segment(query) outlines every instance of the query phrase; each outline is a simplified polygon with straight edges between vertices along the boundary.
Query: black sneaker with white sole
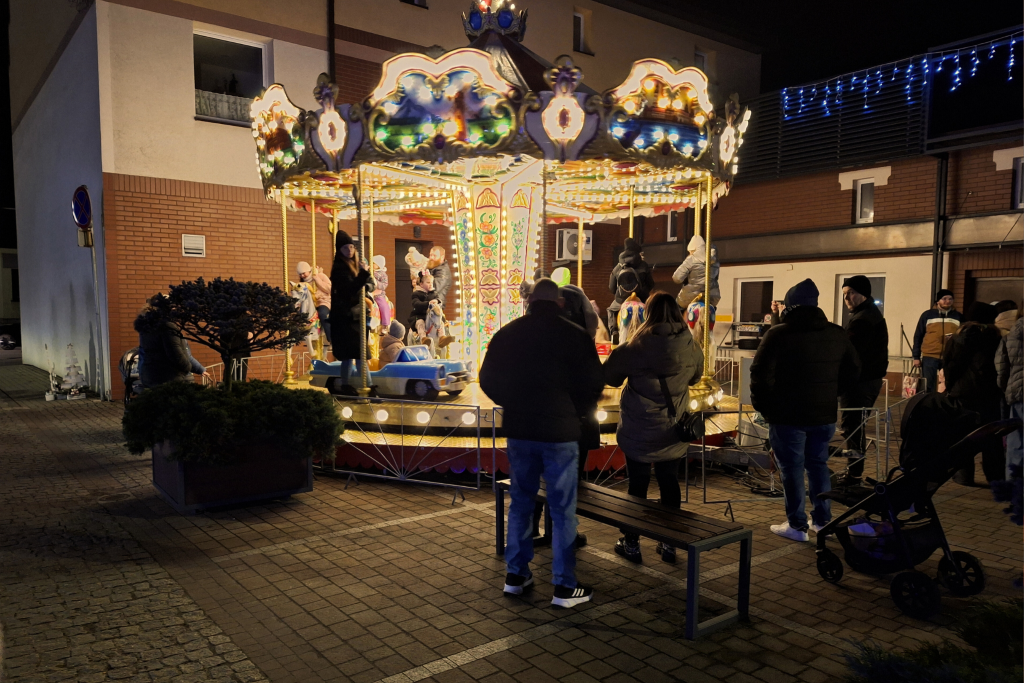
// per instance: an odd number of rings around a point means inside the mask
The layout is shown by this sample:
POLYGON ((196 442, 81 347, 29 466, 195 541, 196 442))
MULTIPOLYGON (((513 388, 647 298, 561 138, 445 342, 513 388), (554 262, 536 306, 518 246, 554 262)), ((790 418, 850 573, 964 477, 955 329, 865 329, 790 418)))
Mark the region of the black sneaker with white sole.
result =
POLYGON ((510 573, 507 573, 503 591, 507 595, 520 595, 534 584, 534 580, 532 575, 526 577, 510 573))
POLYGON ((560 607, 569 608, 591 600, 593 593, 593 589, 579 584, 573 588, 557 585, 554 588, 554 595, 552 599, 552 604, 560 607))

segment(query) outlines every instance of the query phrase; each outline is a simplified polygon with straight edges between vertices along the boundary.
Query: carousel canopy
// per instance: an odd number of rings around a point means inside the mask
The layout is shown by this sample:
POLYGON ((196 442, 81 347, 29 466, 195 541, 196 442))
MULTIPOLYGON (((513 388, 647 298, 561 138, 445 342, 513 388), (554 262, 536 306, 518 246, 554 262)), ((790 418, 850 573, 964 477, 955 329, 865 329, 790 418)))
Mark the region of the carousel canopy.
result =
POLYGON ((439 223, 451 226, 455 251, 455 293, 468 356, 479 359, 492 333, 520 313, 519 284, 537 268, 543 226, 550 223, 615 221, 628 215, 651 215, 705 204, 727 193, 738 168, 738 152, 750 116, 731 98, 717 112, 709 98, 707 76, 695 67, 677 68, 655 58, 636 61, 622 84, 599 95, 582 85, 583 72, 565 55, 550 64, 520 44, 526 29, 527 11, 514 11, 500 0, 474 0, 462 20, 471 45, 441 54, 404 53, 385 61, 378 84, 362 103, 336 106, 337 87, 322 73, 313 92, 321 108, 306 112, 292 103, 280 84, 271 85, 251 107, 260 176, 269 196, 288 207, 319 211, 340 218, 361 217, 396 223, 439 223))

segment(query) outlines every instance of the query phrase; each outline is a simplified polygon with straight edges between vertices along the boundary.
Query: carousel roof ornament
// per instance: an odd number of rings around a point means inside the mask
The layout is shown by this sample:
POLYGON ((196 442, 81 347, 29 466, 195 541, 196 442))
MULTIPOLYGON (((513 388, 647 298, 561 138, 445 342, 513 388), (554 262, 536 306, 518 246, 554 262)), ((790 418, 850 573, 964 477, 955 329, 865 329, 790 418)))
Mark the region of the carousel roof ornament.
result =
POLYGON ((508 35, 521 42, 525 34, 526 28, 527 10, 522 10, 516 13, 514 3, 510 3, 505 0, 471 0, 469 14, 462 14, 463 24, 467 37, 474 39, 489 31, 502 35, 508 35))

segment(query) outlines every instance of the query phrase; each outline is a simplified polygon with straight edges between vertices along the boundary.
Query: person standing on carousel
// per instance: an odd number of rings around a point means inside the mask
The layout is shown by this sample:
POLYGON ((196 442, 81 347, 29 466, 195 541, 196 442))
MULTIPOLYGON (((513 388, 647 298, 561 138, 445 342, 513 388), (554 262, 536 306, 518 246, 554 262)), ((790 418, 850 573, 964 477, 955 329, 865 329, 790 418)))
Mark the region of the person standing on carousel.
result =
POLYGON ((331 307, 329 320, 333 355, 337 360, 360 359, 361 337, 365 332, 360 323, 360 314, 361 298, 365 296, 365 285, 370 279, 370 274, 367 269, 358 264, 355 246, 350 236, 344 230, 339 230, 336 235, 336 250, 330 278, 331 282, 331 307))
POLYGON ((433 279, 433 290, 439 303, 443 311, 445 307, 447 294, 452 284, 452 275, 451 270, 446 261, 446 256, 444 248, 437 246, 430 248, 429 255, 428 268, 433 279))
POLYGON ((520 596, 535 581, 528 565, 534 556, 532 538, 535 498, 543 475, 552 519, 552 581, 555 585, 552 604, 569 608, 590 600, 594 591, 576 582, 575 555, 577 536, 576 502, 578 479, 578 442, 581 436, 581 416, 593 414, 605 383, 596 348, 586 331, 562 317, 558 285, 546 277, 534 283, 526 314, 501 327, 491 340, 479 374, 480 387, 487 396, 504 409, 504 428, 508 441, 507 453, 511 472, 511 500, 508 516, 508 541, 505 553, 507 568, 504 593, 520 596), (529 367, 532 380, 524 382, 523 371, 529 367))

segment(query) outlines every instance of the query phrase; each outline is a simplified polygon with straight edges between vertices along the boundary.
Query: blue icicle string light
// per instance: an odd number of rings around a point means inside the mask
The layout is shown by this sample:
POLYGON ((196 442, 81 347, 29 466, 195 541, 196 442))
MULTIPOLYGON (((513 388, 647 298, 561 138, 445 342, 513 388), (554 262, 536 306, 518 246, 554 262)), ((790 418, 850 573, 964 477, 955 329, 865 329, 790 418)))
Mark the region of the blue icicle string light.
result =
POLYGON ((837 107, 842 111, 844 90, 857 97, 860 111, 870 110, 873 98, 884 95, 888 86, 902 87, 905 99, 908 105, 921 98, 929 84, 939 85, 935 79, 944 71, 946 59, 951 61, 949 92, 956 92, 967 78, 973 78, 1005 49, 1007 53, 1007 81, 1014 81, 1014 69, 1017 63, 1015 51, 1024 40, 1024 30, 1000 39, 944 52, 927 53, 892 63, 850 73, 822 82, 782 89, 783 119, 813 115, 830 116, 837 107), (960 63, 961 56, 970 60, 970 70, 960 63), (978 52, 988 54, 984 64, 978 52), (897 86, 895 82, 901 75, 903 79, 901 86, 897 86), (795 102, 790 103, 791 94, 795 102))

